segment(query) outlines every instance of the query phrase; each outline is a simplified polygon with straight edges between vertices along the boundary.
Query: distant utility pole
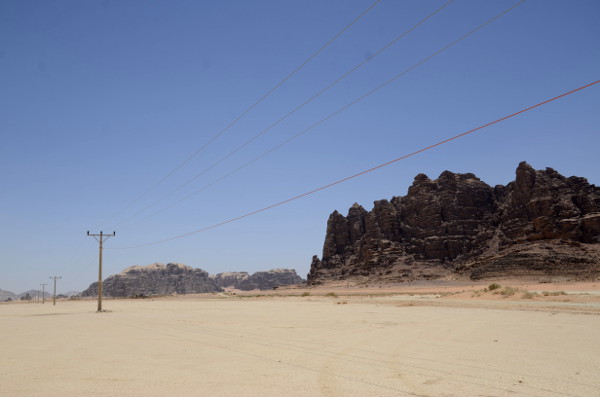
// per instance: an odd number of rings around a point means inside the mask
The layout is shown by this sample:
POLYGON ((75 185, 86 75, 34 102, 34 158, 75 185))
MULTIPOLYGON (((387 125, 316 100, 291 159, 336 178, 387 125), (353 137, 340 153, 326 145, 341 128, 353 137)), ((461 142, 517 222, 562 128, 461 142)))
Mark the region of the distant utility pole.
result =
POLYGON ((63 278, 60 276, 50 276, 49 278, 54 280, 54 286, 53 301, 53 305, 57 304, 56 303, 56 280, 63 278))
POLYGON ((42 302, 44 305, 45 301, 45 286, 48 284, 44 283, 39 285, 43 286, 42 287, 42 302))
POLYGON ((98 312, 102 312, 102 256, 103 242, 107 239, 116 235, 114 230, 112 235, 108 234, 103 234, 102 230, 99 234, 91 234, 88 230, 87 235, 95 238, 99 243, 99 265, 98 288, 98 312))

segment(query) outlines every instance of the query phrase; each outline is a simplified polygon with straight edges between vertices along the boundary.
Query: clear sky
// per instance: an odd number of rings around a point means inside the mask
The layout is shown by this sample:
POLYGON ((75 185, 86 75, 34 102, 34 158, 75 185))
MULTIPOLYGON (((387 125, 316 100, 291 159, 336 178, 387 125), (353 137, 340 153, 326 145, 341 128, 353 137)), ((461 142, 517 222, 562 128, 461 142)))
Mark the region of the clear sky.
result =
POLYGON ((443 171, 472 172, 491 185, 510 183, 519 162, 525 160, 538 169, 552 167, 565 175, 586 176, 591 183, 600 184, 600 84, 443 146, 286 205, 211 230, 161 244, 122 250, 110 249, 148 243, 197 230, 233 218, 343 178, 599 79, 600 75, 600 3, 596 0, 530 0, 262 159, 161 212, 155 212, 199 190, 346 105, 517 3, 513 0, 455 0, 348 77, 230 157, 174 191, 442 6, 444 0, 383 0, 230 129, 141 199, 135 200, 194 153, 372 4, 374 0, 244 1, 39 1, 3 0, 0 7, 0 288, 18 293, 48 282, 48 276, 61 275, 58 291, 82 290, 97 279, 98 243, 84 233, 117 232, 104 246, 104 276, 116 273, 129 266, 175 261, 216 273, 224 271, 257 271, 280 267, 293 268, 305 278, 313 254, 321 254, 328 215, 336 209, 343 213, 356 201, 369 210, 374 200, 405 194, 417 173, 436 177, 443 171))

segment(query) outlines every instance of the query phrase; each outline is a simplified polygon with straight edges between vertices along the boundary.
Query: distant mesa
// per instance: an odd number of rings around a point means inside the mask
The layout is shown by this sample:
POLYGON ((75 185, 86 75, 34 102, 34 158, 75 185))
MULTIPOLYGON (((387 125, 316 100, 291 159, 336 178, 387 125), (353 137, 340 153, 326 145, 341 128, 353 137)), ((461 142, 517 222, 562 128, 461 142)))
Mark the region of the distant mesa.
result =
MULTIPOLYGON (((218 292, 222 289, 211 279, 206 271, 175 263, 162 264, 156 263, 146 266, 132 266, 115 275, 111 275, 103 281, 102 291, 104 296, 115 297, 122 297, 146 295, 184 294, 214 292, 218 292)), ((82 292, 80 296, 97 296, 98 286, 96 282, 91 284, 89 288, 82 292)))
POLYGON ((297 285, 306 281, 296 274, 295 270, 289 269, 274 269, 269 271, 263 271, 257 272, 251 275, 246 272, 235 272, 221 273, 209 276, 218 283, 221 288, 232 288, 247 291, 258 289, 259 290, 267 290, 286 285, 297 285))
MULTIPOLYGON (((30 296, 31 300, 35 297, 43 298, 42 297, 42 290, 38 290, 33 289, 26 291, 17 295, 18 300, 19 299, 23 299, 24 297, 26 301, 27 300, 26 296, 30 296)), ((46 299, 53 297, 51 293, 47 291, 46 290, 43 294, 46 299)))
MULTIPOLYGON (((16 294, 10 291, 0 289, 0 302, 10 301, 25 300, 30 301, 38 298, 42 299, 42 290, 36 290, 32 289, 19 294, 16 294)), ((49 292, 45 292, 44 295, 46 299, 50 298, 52 296, 49 292)))
MULTIPOLYGON (((220 292, 227 287, 244 290, 263 289, 271 289, 282 285, 297 284, 304 282, 292 269, 278 269, 250 274, 243 272, 222 273, 215 275, 210 275, 204 270, 177 263, 171 263, 165 264, 156 263, 146 266, 132 266, 115 275, 111 275, 103 281, 102 296, 120 297, 178 294, 188 294, 220 292)), ((80 296, 87 297, 97 296, 98 290, 97 282, 90 284, 88 289, 82 292, 80 296)))
POLYGON ((594 279, 600 277, 600 189, 580 177, 564 177, 551 168, 537 171, 523 161, 516 170, 516 179, 507 185, 491 187, 470 173, 460 174, 445 171, 436 179, 432 180, 424 174, 417 175, 406 196, 376 201, 372 210, 368 211, 358 204, 353 204, 346 217, 335 211, 329 216, 321 260, 314 255, 308 277, 309 285, 344 280, 384 282, 399 282, 428 279, 453 278, 487 279, 492 278, 523 277, 532 278, 563 277, 575 280, 594 279))
POLYGON ((0 302, 17 300, 18 299, 17 294, 7 290, 0 289, 0 302))

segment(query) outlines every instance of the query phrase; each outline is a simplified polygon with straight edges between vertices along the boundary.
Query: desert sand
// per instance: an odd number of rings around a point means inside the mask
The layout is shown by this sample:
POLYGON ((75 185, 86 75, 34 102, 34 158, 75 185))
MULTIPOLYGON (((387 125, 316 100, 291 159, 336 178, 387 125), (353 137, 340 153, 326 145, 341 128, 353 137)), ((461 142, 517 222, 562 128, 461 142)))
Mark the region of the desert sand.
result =
POLYGON ((562 285, 520 284, 513 287, 523 289, 509 296, 483 290, 485 283, 465 285, 450 284, 368 287, 328 286, 305 290, 293 288, 267 292, 239 292, 144 299, 104 300, 105 313, 97 313, 95 300, 58 301, 56 306, 20 302, 0 304, 0 396, 448 396, 600 396, 600 283, 562 285), (524 289, 540 293, 525 299, 524 289))

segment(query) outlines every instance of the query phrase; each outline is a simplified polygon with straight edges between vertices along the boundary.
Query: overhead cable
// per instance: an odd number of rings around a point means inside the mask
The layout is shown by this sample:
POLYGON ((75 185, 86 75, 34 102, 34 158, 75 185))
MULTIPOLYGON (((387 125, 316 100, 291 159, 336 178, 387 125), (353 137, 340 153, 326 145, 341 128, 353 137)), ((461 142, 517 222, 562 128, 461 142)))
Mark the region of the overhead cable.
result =
POLYGON ((257 134, 243 143, 233 150, 170 192, 149 205, 130 216, 115 224, 115 228, 120 225, 153 207, 160 202, 176 193, 195 180, 223 162, 263 135, 311 102, 332 88, 354 72, 360 68, 414 30, 454 1, 455 0, 449 0, 440 7, 431 13, 407 30, 395 38, 377 51, 349 70, 325 87, 296 107, 262 130, 257 134))
POLYGON ((400 161, 470 134, 490 126, 501 122, 544 105, 592 86, 596 84, 600 83, 600 79, 587 84, 524 109, 459 134, 413 152, 378 165, 361 172, 309 191, 243 215, 206 227, 180 235, 164 239, 149 243, 126 247, 111 248, 114 249, 129 249, 155 245, 174 240, 179 239, 210 230, 280 206, 307 196, 329 188, 355 178, 385 167, 400 161))
MULTIPOLYGON (((309 126, 279 144, 264 152, 258 156, 233 170, 220 178, 165 207, 141 219, 146 219, 174 206, 179 203, 186 200, 225 179, 284 146, 300 136, 320 125, 359 102, 392 83, 399 78, 423 64, 476 32, 507 13, 527 0, 522 0, 511 7, 468 32, 410 67, 397 74, 383 83, 345 105, 332 113, 309 126)), ((153 206, 163 199, 161 199, 118 224, 121 224, 153 206)), ((132 224, 139 222, 138 220, 132 224)))
POLYGON ((117 212, 104 221, 103 224, 113 219, 121 214, 147 195, 175 173, 210 145, 222 135, 230 129, 257 106, 267 98, 293 76, 350 28, 376 6, 382 0, 376 0, 360 14, 310 56, 303 62, 268 91, 216 134, 211 138, 202 146, 189 156, 157 182, 117 212))

